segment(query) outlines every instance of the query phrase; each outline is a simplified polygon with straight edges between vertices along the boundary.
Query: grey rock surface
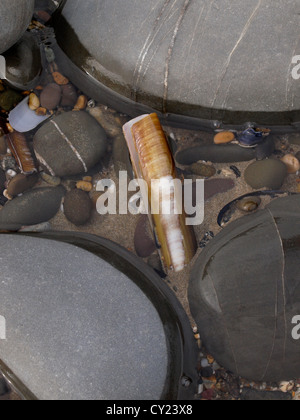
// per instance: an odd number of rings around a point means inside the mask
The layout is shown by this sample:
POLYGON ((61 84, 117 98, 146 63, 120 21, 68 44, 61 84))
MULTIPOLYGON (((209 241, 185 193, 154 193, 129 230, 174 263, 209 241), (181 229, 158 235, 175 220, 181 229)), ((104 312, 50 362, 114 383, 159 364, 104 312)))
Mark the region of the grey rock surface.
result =
POLYGON ((232 123, 252 121, 274 124, 289 123, 297 117, 299 122, 300 98, 299 80, 292 78, 293 57, 299 54, 299 18, 300 8, 298 0, 287 0, 281 3, 270 0, 225 0, 221 2, 200 0, 196 1, 189 0, 155 1, 115 0, 111 3, 98 0, 89 0, 88 4, 79 0, 67 0, 63 13, 64 20, 58 21, 56 28, 60 47, 79 68, 115 92, 131 100, 150 106, 158 111, 232 123), (293 116, 292 111, 299 111, 293 116))
POLYGON ((293 325, 292 320, 300 311, 299 256, 300 220, 299 216, 300 196, 294 195, 289 197, 275 200, 263 210, 242 218, 230 224, 208 244, 196 262, 192 273, 189 292, 189 299, 193 316, 197 323, 204 345, 221 365, 238 375, 250 380, 272 382, 287 381, 298 378, 300 374, 299 351, 299 341, 294 339, 292 335, 293 325))
POLYGON ((23 226, 30 226, 45 222, 49 220, 56 215, 61 205, 62 199, 65 194, 65 189, 61 186, 56 188, 40 188, 31 190, 23 195, 14 199, 6 204, 0 212, 0 229, 7 230, 17 231, 23 226))
POLYGON ((0 55, 14 45, 22 36, 26 30, 30 22, 31 18, 33 14, 34 6, 34 0, 1 0, 0 5, 1 26, 0 27, 0 55))
POLYGON ((107 145, 107 137, 105 132, 95 119, 86 112, 82 111, 78 112, 68 112, 60 115, 42 126, 35 135, 34 140, 34 148, 37 158, 47 172, 54 176, 62 177, 81 174, 87 172, 100 162, 106 151, 107 145))
POLYGON ((162 394, 167 374, 168 360, 168 352, 164 328, 161 319, 153 305, 141 289, 132 282, 129 278, 95 255, 71 245, 67 245, 59 242, 27 237, 0 235, 1 256, 2 260, 0 300, 1 314, 6 318, 7 340, 0 340, 0 357, 28 388, 40 399, 63 400, 90 400, 94 399, 107 400, 136 400, 159 399, 162 394))

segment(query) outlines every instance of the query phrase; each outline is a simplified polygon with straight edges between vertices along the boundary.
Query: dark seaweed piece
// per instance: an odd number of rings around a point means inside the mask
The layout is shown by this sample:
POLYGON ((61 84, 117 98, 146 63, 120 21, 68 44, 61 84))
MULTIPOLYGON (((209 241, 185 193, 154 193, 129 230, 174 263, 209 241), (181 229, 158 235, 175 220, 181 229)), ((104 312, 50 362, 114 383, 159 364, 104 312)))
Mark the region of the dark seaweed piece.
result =
POLYGON ((241 200, 248 197, 263 196, 270 196, 272 199, 277 198, 282 195, 286 195, 290 196, 292 195, 296 195, 296 193, 289 192, 283 191, 270 190, 266 191, 259 191, 251 193, 246 194, 240 197, 239 197, 226 205, 220 212, 218 218, 218 225, 223 228, 225 224, 229 222, 235 211, 236 207, 236 203, 241 200))
POLYGON ((232 165, 231 167, 230 165, 230 168, 236 176, 238 178, 242 177, 241 176, 241 172, 240 171, 236 166, 232 165))

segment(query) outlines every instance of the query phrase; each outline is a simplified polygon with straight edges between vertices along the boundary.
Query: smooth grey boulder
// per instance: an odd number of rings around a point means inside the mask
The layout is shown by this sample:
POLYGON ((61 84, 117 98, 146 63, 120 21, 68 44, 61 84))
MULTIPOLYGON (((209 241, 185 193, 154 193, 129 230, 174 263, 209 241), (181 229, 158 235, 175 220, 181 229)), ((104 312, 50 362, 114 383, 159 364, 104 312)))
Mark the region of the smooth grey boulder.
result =
POLYGON ((196 390, 196 348, 188 320, 175 296, 154 272, 136 257, 117 245, 98 237, 72 233, 68 234, 47 234, 46 238, 17 235, 0 235, 2 279, 6 279, 1 286, 0 297, 1 316, 6 318, 6 340, 0 340, 0 359, 12 370, 11 379, 17 377, 29 391, 42 400, 125 400, 192 399, 196 390), (188 376, 193 383, 189 389, 181 384, 183 374, 188 376))
POLYGON ((4 52, 14 45, 22 36, 26 30, 30 22, 31 18, 33 14, 34 6, 34 0, 1 0, 0 5, 1 26, 0 27, 0 54, 4 52))
POLYGON ((0 230, 6 230, 17 231, 23 226, 29 226, 39 224, 47 221, 54 217, 58 211, 65 193, 65 189, 62 186, 54 188, 40 188, 31 190, 23 195, 16 198, 6 204, 0 212, 0 230))
POLYGON ((264 159, 266 160, 257 161, 249 165, 245 171, 244 176, 247 183, 249 185, 254 189, 268 188, 270 189, 277 190, 281 188, 284 182, 287 175, 287 168, 284 163, 277 159, 264 159))
POLYGON ((229 125, 243 124, 251 121, 265 125, 289 125, 300 120, 300 97, 299 80, 294 79, 292 72, 296 66, 292 61, 299 51, 299 0, 279 2, 272 0, 224 0, 220 2, 183 0, 171 1, 159 0, 154 2, 147 0, 117 0, 111 1, 89 0, 88 5, 80 0, 67 0, 56 22, 56 32, 59 45, 66 56, 64 70, 75 84, 100 101, 104 101, 130 115, 139 114, 149 107, 164 114, 175 114, 178 119, 183 116, 188 123, 187 117, 211 121, 218 120, 229 125))
POLYGON ((250 380, 267 382, 297 379, 300 375, 299 342, 292 333, 295 328, 294 318, 300 314, 300 283, 299 276, 300 262, 300 194, 275 200, 263 210, 242 218, 230 224, 207 245, 196 262, 192 272, 189 290, 189 298, 192 314, 197 323, 204 345, 222 366, 238 375, 250 380))
POLYGON ((63 113, 41 127, 35 135, 33 144, 37 159, 43 167, 45 171, 53 176, 64 177, 86 173, 100 162, 106 151, 107 147, 107 138, 106 133, 93 117, 84 111, 63 113))

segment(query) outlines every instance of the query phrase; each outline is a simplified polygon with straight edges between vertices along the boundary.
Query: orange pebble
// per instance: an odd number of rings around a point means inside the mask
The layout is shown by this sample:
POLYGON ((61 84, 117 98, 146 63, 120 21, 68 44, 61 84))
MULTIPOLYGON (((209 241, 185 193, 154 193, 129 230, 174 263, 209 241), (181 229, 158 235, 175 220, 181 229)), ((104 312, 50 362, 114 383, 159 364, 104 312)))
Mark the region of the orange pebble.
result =
POLYGON ((219 132, 214 138, 214 143, 217 144, 224 144, 229 143, 235 140, 235 136, 234 133, 230 132, 219 132))
POLYGON ((69 82, 69 80, 64 76, 60 73, 58 72, 53 72, 52 75, 55 82, 59 85, 67 85, 69 82))

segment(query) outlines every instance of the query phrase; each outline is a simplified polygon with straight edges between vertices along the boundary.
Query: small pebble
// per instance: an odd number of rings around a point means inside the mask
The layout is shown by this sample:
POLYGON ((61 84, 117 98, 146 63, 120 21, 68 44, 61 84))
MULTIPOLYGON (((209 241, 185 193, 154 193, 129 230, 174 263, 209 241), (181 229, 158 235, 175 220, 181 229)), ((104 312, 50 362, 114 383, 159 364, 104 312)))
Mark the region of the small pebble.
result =
POLYGON ((216 174, 216 170, 214 166, 204 164, 204 163, 199 162, 194 164, 193 163, 190 167, 190 170, 196 175, 202 177, 208 178, 212 177, 216 174))
POLYGON ((46 116, 47 112, 47 109, 42 107, 40 107, 35 111, 36 115, 41 116, 46 116))
POLYGON ((112 121, 112 119, 111 115, 107 114, 101 107, 94 107, 96 108, 89 109, 89 113, 94 117, 103 128, 109 137, 114 138, 120 135, 122 135, 122 127, 117 125, 116 123, 112 121))
POLYGON ((42 92, 40 97, 41 107, 49 110, 53 110, 60 104, 62 95, 62 87, 55 83, 50 83, 52 84, 47 85, 43 91, 42 92))
POLYGON ((262 200, 258 197, 253 197, 249 196, 251 197, 246 197, 241 200, 237 202, 237 208, 242 211, 247 213, 252 212, 258 209, 258 208, 261 204, 262 200))
POLYGON ((215 359, 210 355, 209 356, 208 354, 207 359, 209 363, 209 364, 213 364, 215 359))
POLYGON ((3 191, 3 195, 6 199, 10 201, 13 200, 14 197, 9 194, 7 190, 7 189, 3 191))
POLYGON ((83 181, 92 183, 93 179, 91 176, 85 176, 84 178, 83 176, 83 181))
POLYGON ((75 105, 77 101, 77 93, 75 88, 72 84, 68 84, 61 87, 62 91, 62 96, 60 105, 63 107, 69 107, 73 108, 75 105))
POLYGON ((43 172, 40 175, 43 180, 44 181, 48 184, 53 186, 55 187, 60 185, 61 183, 61 179, 58 177, 54 177, 43 172))
POLYGON ((87 106, 87 97, 84 95, 82 95, 78 97, 76 103, 75 101, 74 109, 72 110, 77 111, 84 110, 87 106))
POLYGON ((53 72, 52 75, 55 82, 56 83, 61 86, 66 85, 69 83, 69 80, 64 76, 60 73, 58 72, 53 72))
POLYGON ((204 368, 211 366, 210 365, 207 359, 202 359, 201 362, 201 367, 204 368))
POLYGON ((72 223, 77 226, 81 226, 87 223, 90 219, 92 214, 93 204, 88 194, 82 190, 76 189, 70 192, 69 191, 65 197, 64 204, 64 212, 67 219, 72 223))
POLYGON ((27 176, 23 174, 18 174, 9 182, 7 190, 8 195, 12 197, 19 196, 17 195, 22 194, 26 191, 34 187, 38 181, 38 174, 35 174, 27 176))
POLYGON ((221 132, 217 134, 216 134, 214 138, 214 143, 217 144, 224 144, 229 143, 235 140, 235 136, 234 133, 230 132, 221 132))
POLYGON ((51 63, 54 62, 56 57, 55 58, 55 54, 52 48, 46 46, 44 50, 45 51, 46 59, 49 62, 47 63, 51 63))
POLYGON ((300 169, 300 163, 298 159, 294 156, 290 154, 287 154, 280 160, 287 166, 288 174, 296 174, 300 169))
POLYGON ((83 181, 79 181, 78 183, 77 181, 76 187, 80 190, 87 192, 91 192, 93 188, 93 186, 91 182, 83 181))
POLYGON ((40 106, 40 101, 37 95, 33 93, 31 93, 29 97, 29 101, 28 104, 29 108, 34 111, 38 109, 40 106))

